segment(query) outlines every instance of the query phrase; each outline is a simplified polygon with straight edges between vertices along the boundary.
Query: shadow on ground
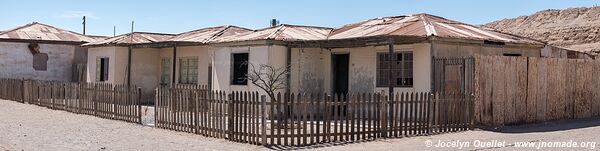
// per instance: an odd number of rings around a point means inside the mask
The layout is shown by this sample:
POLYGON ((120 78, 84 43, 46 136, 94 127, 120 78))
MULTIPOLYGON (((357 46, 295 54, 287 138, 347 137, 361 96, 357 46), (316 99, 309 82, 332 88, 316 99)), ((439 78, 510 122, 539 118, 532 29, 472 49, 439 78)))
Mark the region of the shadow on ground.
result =
POLYGON ((369 140, 349 141, 339 142, 335 142, 321 143, 312 145, 300 146, 291 146, 273 145, 265 146, 266 148, 274 150, 298 150, 311 149, 324 148, 336 146, 341 146, 351 144, 357 144, 371 142, 375 140, 371 139, 369 140))
POLYGON ((600 126, 600 118, 588 118, 584 119, 578 119, 564 120, 549 122, 521 125, 510 126, 498 127, 480 127, 481 129, 486 130, 503 133, 526 133, 547 132, 560 131, 576 129, 591 127, 600 126))

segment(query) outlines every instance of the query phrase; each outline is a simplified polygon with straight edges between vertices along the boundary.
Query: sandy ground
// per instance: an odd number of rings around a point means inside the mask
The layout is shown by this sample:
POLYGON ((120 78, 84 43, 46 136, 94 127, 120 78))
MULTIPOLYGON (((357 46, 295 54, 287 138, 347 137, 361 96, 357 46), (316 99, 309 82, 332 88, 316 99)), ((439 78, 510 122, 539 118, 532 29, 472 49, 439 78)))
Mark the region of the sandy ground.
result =
MULTIPOLYGON (((208 138, 197 135, 154 128, 150 126, 146 126, 118 121, 103 119, 86 115, 82 115, 61 111, 52 110, 32 105, 22 104, 11 101, 0 100, 0 150, 148 150, 265 150, 282 148, 266 148, 259 146, 232 142, 222 139, 208 138)), ((478 130, 430 136, 380 140, 347 144, 327 144, 296 148, 283 148, 286 149, 334 150, 346 151, 359 150, 375 151, 380 150, 526 150, 537 150, 536 146, 526 148, 516 147, 514 142, 567 142, 571 141, 576 143, 589 142, 587 147, 575 147, 571 148, 559 147, 542 147, 541 150, 581 150, 600 149, 600 132, 600 119, 588 119, 512 127, 496 130, 497 132, 478 130), (470 146, 462 147, 434 147, 440 142, 458 142, 463 143, 468 142, 470 146), (475 147, 475 142, 506 142, 505 144, 488 147, 475 147), (427 147, 427 142, 431 142, 432 147, 427 147)), ((143 120, 145 124, 153 123, 151 117, 143 120)), ((147 115, 152 115, 153 110, 149 110, 147 115)))
POLYGON ((0 150, 211 150, 257 150, 263 148, 259 146, 231 142, 223 139, 208 138, 197 135, 166 130, 124 122, 105 119, 90 116, 71 113, 64 111, 58 111, 32 105, 23 104, 11 101, 0 100, 0 150))
POLYGON ((531 125, 517 126, 508 127, 491 131, 477 130, 439 135, 394 139, 378 140, 370 142, 336 145, 318 148, 308 147, 306 148, 317 150, 363 151, 366 150, 372 151, 379 150, 513 150, 517 151, 522 150, 600 150, 600 119, 584 119, 582 120, 573 120, 531 125), (467 143, 471 146, 461 147, 435 147, 439 144, 450 144, 446 142, 454 143, 459 142, 465 144, 467 143), (558 146, 541 147, 538 149, 537 145, 554 143, 555 142, 563 143, 558 146), (526 142, 535 145, 530 147, 517 146, 517 142, 526 142), (577 143, 586 147, 579 147, 559 146, 565 144, 572 144, 577 143), (496 145, 487 146, 483 146, 484 143, 491 143, 496 145), (427 143, 431 144, 430 148, 427 143))

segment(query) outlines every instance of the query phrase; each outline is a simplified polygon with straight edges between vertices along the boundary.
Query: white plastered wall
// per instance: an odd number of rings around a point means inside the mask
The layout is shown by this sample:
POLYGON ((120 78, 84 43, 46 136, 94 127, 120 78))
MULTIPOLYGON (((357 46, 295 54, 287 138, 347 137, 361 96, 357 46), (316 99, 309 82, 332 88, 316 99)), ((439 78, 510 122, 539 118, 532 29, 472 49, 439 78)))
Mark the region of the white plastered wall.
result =
MULTIPOLYGON (((330 50, 318 48, 296 48, 292 49, 292 73, 291 92, 325 92, 329 93, 333 92, 332 87, 332 83, 331 54, 349 54, 349 92, 374 92, 387 93, 388 87, 376 87, 376 65, 378 52, 385 53, 389 51, 387 46, 373 46, 369 47, 347 48, 338 48, 330 50)), ((398 45, 394 45, 394 51, 413 51, 414 59, 413 67, 414 81, 413 87, 406 88, 402 87, 396 87, 394 92, 425 92, 431 90, 431 64, 430 43, 418 43, 420 44, 398 45)))
POLYGON ((127 63, 128 47, 95 47, 88 49, 87 74, 87 82, 100 82, 96 80, 96 62, 97 58, 105 58, 103 57, 109 58, 108 80, 103 82, 115 84, 126 84, 127 63))
POLYGON ((270 65, 276 68, 284 68, 286 65, 287 47, 283 46, 275 45, 264 45, 262 46, 239 46, 235 47, 219 46, 211 47, 213 67, 213 84, 212 88, 215 90, 219 90, 228 92, 233 91, 256 91, 262 94, 265 94, 260 88, 251 84, 250 82, 246 85, 231 85, 231 66, 232 60, 231 56, 235 53, 249 53, 248 59, 250 64, 254 65, 256 68, 262 64, 270 65))
POLYGON ((155 89, 159 84, 160 77, 159 73, 160 69, 160 49, 154 48, 132 48, 131 69, 131 84, 141 88, 143 95, 142 95, 144 102, 150 102, 154 99, 155 89))
POLYGON ((30 43, 14 42, 0 42, 0 78, 32 79, 54 81, 72 81, 72 71, 75 55, 75 51, 78 50, 79 46, 62 44, 46 44, 40 43, 39 45, 41 53, 45 53, 48 55, 47 66, 47 71, 36 71, 33 67, 33 56, 28 47, 30 43))

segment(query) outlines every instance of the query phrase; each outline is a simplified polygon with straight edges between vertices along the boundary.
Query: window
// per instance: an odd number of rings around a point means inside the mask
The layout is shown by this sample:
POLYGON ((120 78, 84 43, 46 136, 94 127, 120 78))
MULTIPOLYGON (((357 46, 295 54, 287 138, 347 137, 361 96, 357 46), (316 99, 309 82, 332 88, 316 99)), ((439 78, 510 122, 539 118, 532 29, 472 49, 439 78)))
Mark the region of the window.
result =
POLYGON ((376 83, 378 87, 385 87, 390 86, 390 81, 391 79, 391 86, 398 87, 413 87, 413 52, 397 52, 392 54, 391 61, 389 57, 389 53, 377 53, 377 78, 376 83), (392 73, 392 79, 389 78, 392 73), (390 69, 390 64, 393 66, 390 69))
POLYGON ((500 42, 494 41, 484 40, 484 44, 487 45, 493 45, 502 46, 506 44, 504 42, 500 42))
POLYGON ((248 63, 247 65, 248 57, 248 53, 240 53, 236 54, 233 54, 232 57, 232 75, 231 84, 234 85, 247 85, 247 81, 246 78, 248 71, 248 63))
POLYGON ((570 59, 574 59, 578 58, 577 55, 577 53, 573 51, 567 51, 567 58, 570 59))
POLYGON ((39 71, 47 71, 47 67, 48 55, 45 53, 37 53, 33 55, 33 66, 34 70, 39 71))
POLYGON ((196 57, 186 57, 184 58, 180 58, 179 61, 179 83, 182 84, 197 84, 198 72, 198 58, 196 57))
POLYGON ((504 53, 503 56, 509 56, 516 57, 523 56, 521 54, 513 53, 504 53))
POLYGON ((162 58, 161 61, 161 85, 166 85, 170 83, 170 74, 168 74, 172 71, 170 70, 171 64, 171 59, 169 58, 162 58))
POLYGON ((96 65, 96 81, 100 82, 109 80, 108 79, 109 63, 109 58, 103 57, 105 58, 97 58, 96 65))

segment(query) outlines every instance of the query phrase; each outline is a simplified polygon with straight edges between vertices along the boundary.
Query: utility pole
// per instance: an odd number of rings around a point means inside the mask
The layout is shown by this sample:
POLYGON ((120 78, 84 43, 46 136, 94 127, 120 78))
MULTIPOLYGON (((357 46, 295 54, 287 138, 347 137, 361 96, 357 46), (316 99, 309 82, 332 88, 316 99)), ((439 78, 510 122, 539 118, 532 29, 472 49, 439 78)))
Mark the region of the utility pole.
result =
POLYGON ((134 21, 132 21, 131 26, 131 33, 133 33, 134 29, 134 21))
POLYGON ((83 24, 82 22, 83 26, 83 35, 86 35, 86 16, 83 16, 83 24))
POLYGON ((116 26, 113 26, 113 37, 116 36, 116 26))
MULTIPOLYGON (((127 86, 130 86, 131 84, 131 75, 132 53, 132 48, 131 44, 129 44, 128 49, 128 57, 127 74, 127 86)), ((133 37, 134 25, 134 21, 132 21, 131 26, 131 31, 130 36, 129 34, 132 43, 133 43, 133 37)))

